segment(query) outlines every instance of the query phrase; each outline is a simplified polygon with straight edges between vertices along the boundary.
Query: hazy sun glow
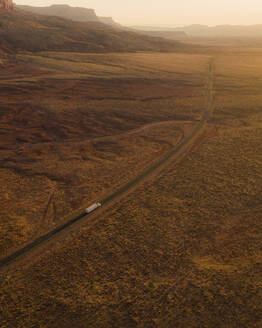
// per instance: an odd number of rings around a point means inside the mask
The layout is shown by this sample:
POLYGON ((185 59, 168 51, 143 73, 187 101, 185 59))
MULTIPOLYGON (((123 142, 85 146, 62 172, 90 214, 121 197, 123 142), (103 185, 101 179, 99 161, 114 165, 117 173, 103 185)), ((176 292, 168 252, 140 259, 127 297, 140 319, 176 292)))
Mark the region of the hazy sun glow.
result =
POLYGON ((256 0, 190 0, 179 1, 169 0, 134 0, 130 1, 116 0, 26 0, 16 0, 16 4, 24 4, 36 6, 45 6, 53 4, 68 4, 74 6, 78 6, 95 9, 98 15, 103 16, 111 16, 117 21, 123 24, 165 24, 169 25, 184 24, 193 24, 195 23, 213 25, 222 24, 262 24, 262 0, 256 0))

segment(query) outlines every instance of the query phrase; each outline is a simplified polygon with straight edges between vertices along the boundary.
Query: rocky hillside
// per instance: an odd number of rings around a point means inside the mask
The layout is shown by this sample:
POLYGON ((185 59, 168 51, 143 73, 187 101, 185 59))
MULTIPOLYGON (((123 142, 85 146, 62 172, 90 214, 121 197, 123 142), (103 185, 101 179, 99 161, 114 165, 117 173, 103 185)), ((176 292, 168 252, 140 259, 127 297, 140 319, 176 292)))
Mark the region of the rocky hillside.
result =
POLYGON ((129 31, 148 36, 168 39, 175 40, 183 40, 187 39, 187 35, 184 31, 166 30, 158 30, 154 31, 149 30, 145 31, 140 29, 135 29, 126 27, 114 21, 112 17, 98 17, 93 9, 89 9, 78 7, 72 7, 68 5, 54 5, 46 7, 41 7, 25 6, 17 5, 16 7, 25 11, 38 14, 49 16, 55 16, 64 18, 79 22, 100 22, 102 23, 124 31, 129 31))
POLYGON ((116 23, 113 19, 112 17, 100 17, 102 16, 98 17, 100 22, 106 24, 121 28, 122 27, 121 24, 116 23))
POLYGON ((25 11, 48 16, 56 16, 81 22, 99 22, 99 20, 94 10, 92 9, 83 8, 79 7, 72 7, 68 5, 53 5, 46 7, 37 7, 31 6, 17 5, 16 7, 25 11))
POLYGON ((46 7, 39 7, 20 5, 16 5, 16 8, 29 12, 49 16, 56 16, 80 22, 100 22, 109 25, 121 28, 121 25, 115 22, 112 17, 101 17, 97 16, 94 9, 89 9, 81 7, 72 7, 68 5, 53 5, 46 7))
POLYGON ((33 52, 44 51, 60 51, 83 52, 118 52, 141 51, 175 51, 184 46, 177 42, 141 35, 128 31, 122 31, 111 26, 96 22, 82 23, 84 22, 76 22, 57 17, 46 16, 29 13, 17 9, 13 12, 5 11, 0 16, 0 48, 6 52, 29 51, 33 52))
POLYGON ((0 0, 0 10, 13 10, 14 7, 13 4, 12 0, 0 0))

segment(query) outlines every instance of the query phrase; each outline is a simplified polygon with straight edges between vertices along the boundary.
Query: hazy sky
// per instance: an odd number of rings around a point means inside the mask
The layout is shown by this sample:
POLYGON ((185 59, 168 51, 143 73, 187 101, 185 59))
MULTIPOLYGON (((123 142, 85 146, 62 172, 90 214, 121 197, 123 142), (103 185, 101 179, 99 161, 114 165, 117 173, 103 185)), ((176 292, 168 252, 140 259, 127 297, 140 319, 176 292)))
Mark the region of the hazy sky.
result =
POLYGON ((111 16, 117 21, 123 24, 151 24, 155 25, 159 24, 174 25, 198 23, 211 25, 222 24, 262 24, 262 0, 171 0, 82 0, 13 0, 18 4, 25 4, 37 6, 46 6, 52 4, 68 4, 74 6, 78 6, 95 9, 98 15, 103 16, 111 16))

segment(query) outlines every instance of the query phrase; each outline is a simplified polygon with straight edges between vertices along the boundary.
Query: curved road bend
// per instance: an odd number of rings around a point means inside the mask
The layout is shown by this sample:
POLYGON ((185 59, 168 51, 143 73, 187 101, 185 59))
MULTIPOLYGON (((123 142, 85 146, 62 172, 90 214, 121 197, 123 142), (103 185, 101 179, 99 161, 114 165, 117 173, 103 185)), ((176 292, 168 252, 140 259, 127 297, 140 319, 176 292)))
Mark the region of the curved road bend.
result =
POLYGON ((65 223, 51 231, 45 234, 18 250, 1 259, 0 260, 0 269, 4 268, 18 260, 41 246, 54 239, 60 233, 88 216, 96 215, 107 206, 119 199, 136 187, 147 178, 165 165, 174 157, 180 156, 192 147, 193 143, 199 136, 203 130, 212 114, 213 110, 213 77, 214 61, 212 58, 209 64, 208 75, 207 98, 207 105, 201 120, 197 123, 192 132, 168 153, 155 163, 132 180, 107 197, 99 202, 103 205, 90 214, 83 213, 65 223))

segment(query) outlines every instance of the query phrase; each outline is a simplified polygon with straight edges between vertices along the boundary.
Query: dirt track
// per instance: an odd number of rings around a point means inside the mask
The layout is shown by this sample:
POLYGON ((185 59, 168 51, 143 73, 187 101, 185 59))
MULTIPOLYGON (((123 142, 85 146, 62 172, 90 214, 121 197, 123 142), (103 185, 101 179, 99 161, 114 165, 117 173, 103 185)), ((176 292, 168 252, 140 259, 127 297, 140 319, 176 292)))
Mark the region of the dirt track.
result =
POLYGON ((186 137, 166 155, 154 163, 146 170, 112 194, 101 201, 102 206, 95 211, 87 215, 86 213, 81 213, 64 224, 58 227, 46 234, 36 239, 36 240, 6 257, 0 260, 0 269, 7 268, 13 264, 18 264, 24 260, 29 256, 31 261, 33 255, 39 256, 47 247, 51 247, 55 241, 73 229, 79 228, 81 224, 87 223, 84 219, 88 217, 92 217, 92 221, 87 222, 95 225, 97 219, 103 212, 103 211, 120 201, 121 198, 125 196, 136 188, 147 178, 157 174, 167 165, 174 160, 178 161, 193 147, 195 142, 199 138, 212 114, 213 110, 213 77, 214 61, 212 58, 209 65, 208 75, 207 96, 207 105, 203 113, 202 119, 198 122, 191 133, 186 137))
POLYGON ((154 127, 162 126, 172 124, 191 124, 195 122, 196 121, 184 120, 165 120, 167 121, 163 121, 151 123, 147 124, 135 129, 132 129, 126 132, 112 135, 100 136, 96 137, 82 138, 67 139, 62 141, 54 141, 38 142, 32 143, 28 142, 23 144, 21 144, 17 147, 12 147, 4 148, 4 150, 8 150, 15 151, 19 150, 22 148, 30 147, 35 146, 41 146, 51 144, 67 144, 81 142, 86 142, 105 141, 112 138, 113 137, 123 137, 136 134, 154 127))

